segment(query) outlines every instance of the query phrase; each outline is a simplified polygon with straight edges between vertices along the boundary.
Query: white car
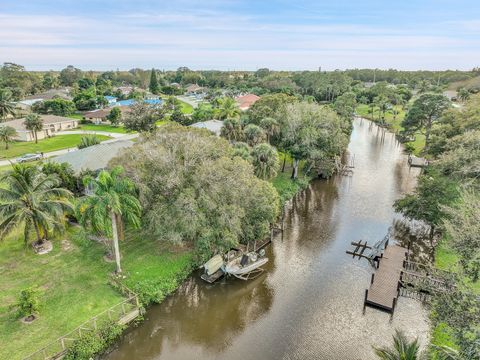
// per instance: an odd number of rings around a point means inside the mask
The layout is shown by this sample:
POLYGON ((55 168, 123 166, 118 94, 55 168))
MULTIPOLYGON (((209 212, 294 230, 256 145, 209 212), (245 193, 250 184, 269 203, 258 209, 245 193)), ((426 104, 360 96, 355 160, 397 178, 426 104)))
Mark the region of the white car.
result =
POLYGON ((25 154, 18 158, 17 158, 16 162, 18 163, 22 163, 24 162, 40 160, 42 157, 42 155, 40 154, 25 154))

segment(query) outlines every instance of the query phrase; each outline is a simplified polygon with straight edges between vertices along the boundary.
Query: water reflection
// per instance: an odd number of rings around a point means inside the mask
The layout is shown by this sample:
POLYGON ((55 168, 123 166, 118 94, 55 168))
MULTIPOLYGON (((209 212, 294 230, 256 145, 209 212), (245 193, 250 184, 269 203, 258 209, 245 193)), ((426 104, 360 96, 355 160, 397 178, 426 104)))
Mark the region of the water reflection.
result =
POLYGON ((288 205, 285 212, 285 232, 277 235, 267 253, 270 260, 262 277, 250 282, 231 279, 212 286, 201 282, 196 273, 166 302, 149 310, 146 321, 128 333, 115 351, 109 355, 109 359, 350 359, 375 359, 371 346, 391 344, 391 336, 397 327, 411 336, 419 336, 422 343, 426 344, 429 326, 426 312, 419 303, 412 299, 400 298, 392 322, 388 314, 370 308, 362 315, 364 291, 368 287, 372 267, 364 260, 354 260, 344 253, 352 241, 363 239, 371 243, 381 239, 394 223, 394 235, 402 244, 410 242, 417 253, 421 253, 426 249, 421 243, 412 241, 418 234, 407 229, 392 208, 392 203, 404 193, 414 188, 418 171, 407 167, 406 157, 394 136, 366 120, 355 120, 349 148, 350 155, 355 156, 355 167, 353 177, 338 176, 328 180, 315 181, 288 205))

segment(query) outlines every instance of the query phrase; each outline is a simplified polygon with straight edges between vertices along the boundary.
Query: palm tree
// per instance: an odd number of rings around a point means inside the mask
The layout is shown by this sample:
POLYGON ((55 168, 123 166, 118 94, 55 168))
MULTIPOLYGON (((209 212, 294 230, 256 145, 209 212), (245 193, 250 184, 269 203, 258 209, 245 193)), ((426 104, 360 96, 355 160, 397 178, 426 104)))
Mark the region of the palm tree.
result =
POLYGON ((252 151, 253 164, 255 173, 256 176, 264 180, 269 179, 275 176, 279 165, 277 152, 274 147, 266 143, 262 143, 255 146, 252 151))
POLYGON ((254 124, 250 124, 245 127, 244 132, 247 142, 250 146, 254 146, 264 141, 265 137, 265 133, 262 128, 254 124))
POLYGON ((260 122, 260 127, 264 129, 266 133, 267 137, 267 142, 270 143, 273 136, 274 136, 278 133, 280 129, 278 121, 276 119, 267 117, 267 118, 262 119, 260 122))
POLYGON ((130 224, 137 229, 140 225, 141 206, 139 201, 136 196, 136 190, 133 182, 129 179, 121 176, 123 169, 122 167, 116 167, 110 171, 105 170, 101 171, 96 179, 89 176, 84 178, 85 186, 92 189, 93 193, 80 199, 77 205, 77 217, 81 225, 90 227, 96 232, 105 234, 112 237, 113 248, 117 267, 116 272, 121 273, 120 255, 118 239, 119 227, 125 222, 130 224))
POLYGON ((0 181, 5 183, 6 187, 0 189, 0 239, 3 239, 16 228, 24 226, 24 241, 27 246, 30 232, 34 228, 37 244, 42 244, 49 232, 60 230, 64 230, 65 214, 73 210, 70 200, 72 193, 66 189, 59 187, 61 181, 56 174, 47 175, 40 171, 38 167, 24 164, 14 164, 13 169, 1 177, 0 181))
POLYGON ((38 143, 38 139, 37 132, 42 130, 43 128, 43 121, 39 115, 34 113, 32 113, 27 115, 25 119, 24 124, 27 130, 29 130, 33 132, 35 140, 35 143, 38 143))
POLYGON ((238 108, 237 104, 233 98, 229 97, 225 97, 225 98, 219 100, 218 111, 218 115, 219 119, 223 119, 232 118, 238 117, 240 113, 240 109, 238 108))
POLYGON ((394 343, 393 348, 374 348, 375 353, 379 359, 386 360, 419 360, 421 357, 419 350, 419 346, 418 339, 413 340, 411 343, 401 331, 396 330, 395 334, 393 337, 394 343))
POLYGON ((0 141, 4 142, 5 144, 5 150, 8 150, 9 146, 9 143, 13 142, 15 137, 17 136, 17 132, 14 127, 8 126, 3 126, 1 127, 0 128, 0 141))
POLYGON ((4 119, 9 115, 14 115, 15 113, 15 106, 13 102, 12 101, 12 94, 11 92, 7 90, 2 90, 4 91, 0 91, 0 119, 4 119))
POLYGON ((225 119, 223 123, 224 123, 224 125, 221 130, 221 135, 230 141, 238 141, 242 140, 243 136, 243 131, 239 119, 234 118, 232 119, 225 119))

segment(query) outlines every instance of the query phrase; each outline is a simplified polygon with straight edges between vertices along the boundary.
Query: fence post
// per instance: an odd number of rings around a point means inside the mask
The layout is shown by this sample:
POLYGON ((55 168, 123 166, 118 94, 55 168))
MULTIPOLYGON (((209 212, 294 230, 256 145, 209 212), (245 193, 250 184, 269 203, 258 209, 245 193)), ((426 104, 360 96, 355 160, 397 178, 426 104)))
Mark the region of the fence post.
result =
POLYGON ((93 321, 94 329, 97 330, 97 320, 95 316, 93 319, 93 321))
POLYGON ((122 314, 125 315, 125 311, 124 302, 122 302, 121 306, 122 310, 122 314))
POLYGON ((63 336, 61 339, 62 350, 65 350, 65 342, 63 336))

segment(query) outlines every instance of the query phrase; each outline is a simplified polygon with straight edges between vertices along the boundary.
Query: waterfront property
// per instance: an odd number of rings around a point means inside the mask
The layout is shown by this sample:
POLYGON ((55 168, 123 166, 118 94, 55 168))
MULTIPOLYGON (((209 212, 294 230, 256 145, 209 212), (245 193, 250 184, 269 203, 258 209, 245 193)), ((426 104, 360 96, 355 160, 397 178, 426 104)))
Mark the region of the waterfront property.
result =
MULTIPOLYGON (((37 136, 39 140, 52 136, 59 132, 73 129, 78 127, 78 119, 53 115, 39 115, 43 122, 43 129, 37 132, 37 136)), ((29 130, 27 130, 24 124, 26 118, 21 118, 19 119, 12 120, 0 124, 0 126, 9 126, 13 128, 17 131, 17 140, 22 141, 35 141, 35 136, 33 132, 29 130)))

